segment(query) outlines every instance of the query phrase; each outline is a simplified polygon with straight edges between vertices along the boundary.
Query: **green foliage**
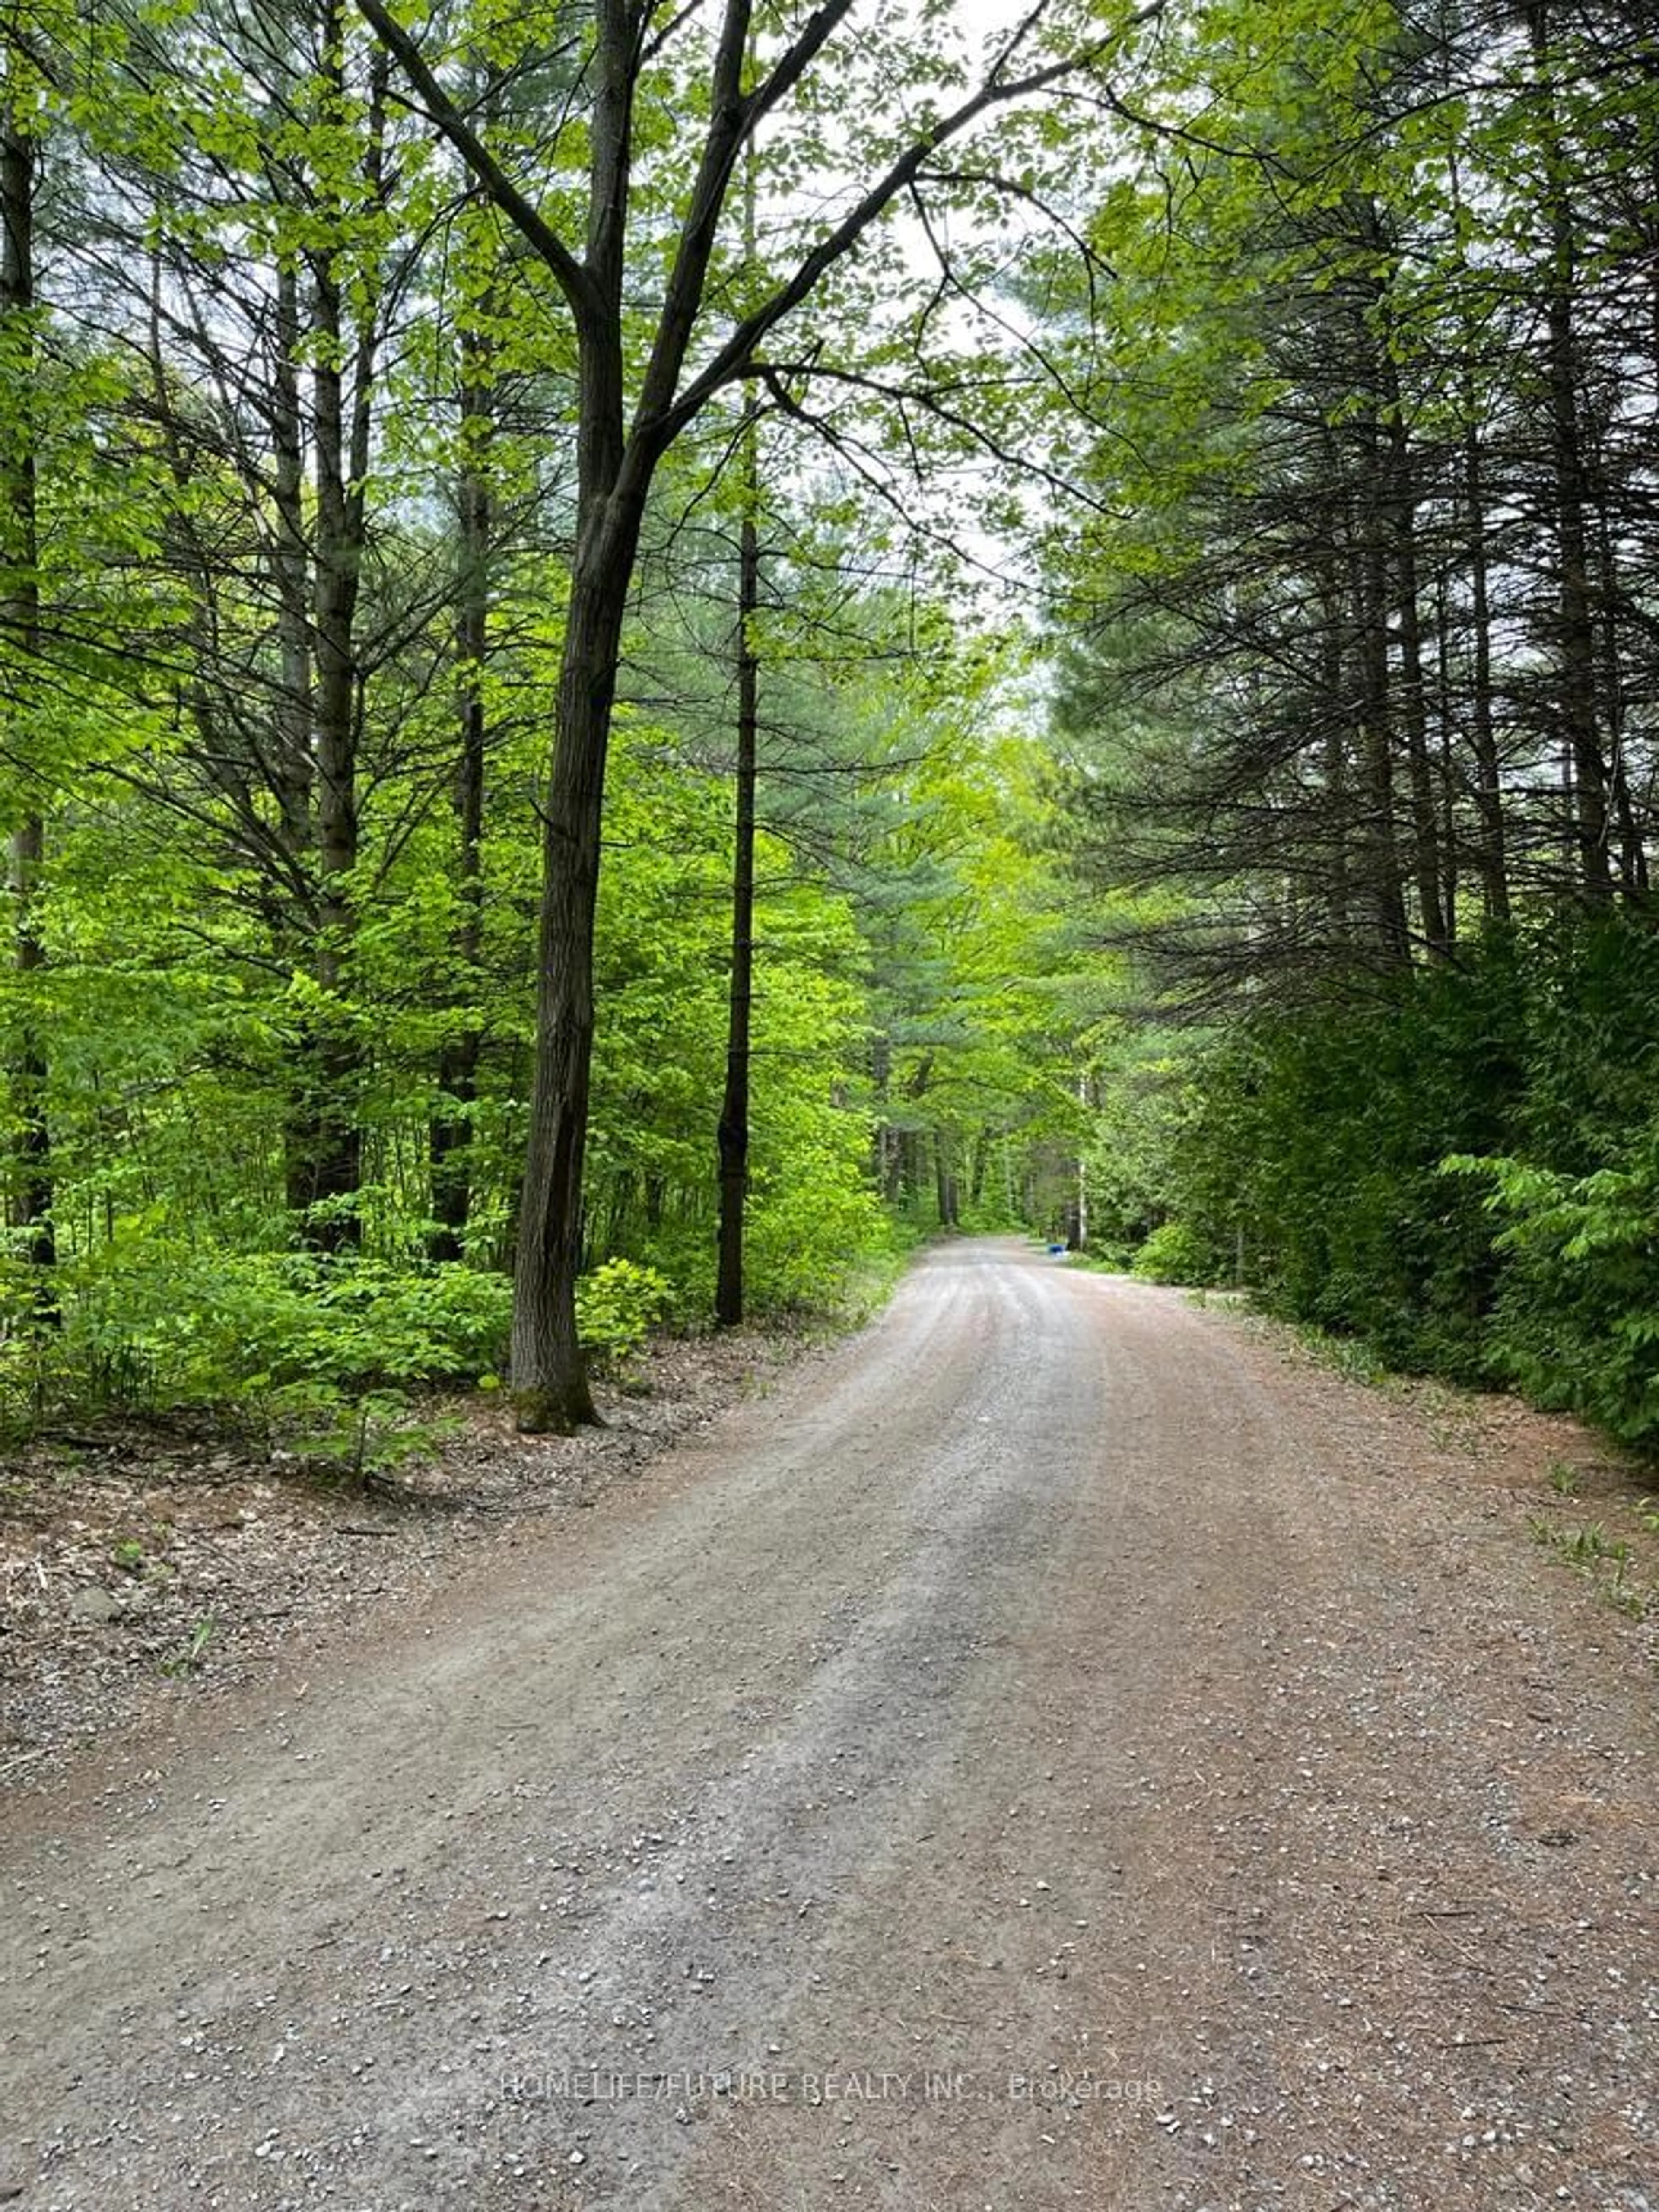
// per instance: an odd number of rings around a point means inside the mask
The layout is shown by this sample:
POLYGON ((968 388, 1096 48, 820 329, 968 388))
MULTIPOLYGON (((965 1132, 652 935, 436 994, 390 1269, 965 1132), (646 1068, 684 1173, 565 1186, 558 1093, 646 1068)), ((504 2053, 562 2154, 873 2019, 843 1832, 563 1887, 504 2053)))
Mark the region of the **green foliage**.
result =
POLYGON ((1131 1270, 1137 1278, 1155 1283, 1202 1287, 1216 1284, 1223 1275, 1213 1250, 1194 1228, 1184 1221, 1170 1220, 1159 1224, 1150 1232, 1135 1253, 1131 1270))
POLYGON ((58 1405, 153 1412, 193 1406, 236 1407, 282 1425, 295 1419, 314 1430, 318 1415, 368 1392, 443 1381, 468 1381, 501 1362, 510 1300, 505 1279, 459 1267, 408 1272, 367 1259, 325 1261, 298 1254, 190 1253, 135 1235, 132 1249, 118 1249, 65 1276, 63 1327, 46 1333, 21 1325, 31 1285, 16 1265, 5 1276, 13 1322, 0 1351, 0 1406, 11 1426, 58 1405))
POLYGON ((1653 734, 1623 703, 1652 690, 1651 563, 1618 443, 1634 418, 1620 308, 1638 252, 1628 179, 1659 148, 1655 84, 1600 11, 1537 10, 1495 42, 1481 11, 1304 0, 1264 9, 1224 1, 1184 15, 1135 106, 1148 121, 1100 191, 1091 231, 1113 276, 1084 301, 1060 270, 1039 310, 1105 405, 1090 464, 1097 506, 1048 556, 1065 637, 1055 718, 1068 748, 1072 860, 1105 895, 1148 902, 1134 941, 1153 1000, 1232 1023, 1163 1085, 1103 1066, 1090 1178, 1102 1241, 1123 1246, 1173 1218, 1214 1251, 1235 1252, 1270 1305, 1396 1365, 1521 1387, 1650 1450, 1659 1447, 1659 935, 1652 928, 1653 734), (1589 588, 1572 549, 1593 514, 1599 564, 1589 588), (1557 438, 1547 461, 1528 432, 1548 416, 1557 438), (1607 451, 1573 442, 1592 422, 1608 425, 1607 451))
POLYGON ((843 1155, 826 1158, 823 1181, 815 1183, 810 1175, 796 1188, 763 1192, 750 1220, 748 1251, 757 1284, 763 1286, 763 1306, 798 1310, 834 1310, 854 1277, 882 1266, 893 1248, 896 1232, 875 1195, 862 1182, 863 1160, 843 1155))
MULTIPOLYGON (((48 1293, 15 1253, 0 1262, 0 1417, 18 1426, 60 1408, 224 1407, 258 1419, 295 1455, 362 1474, 410 1447, 409 1389, 496 1376, 506 1364, 507 1286, 534 1044, 538 860, 568 581, 571 337, 546 271, 504 249, 501 218, 382 84, 364 22, 294 20, 251 70, 239 15, 144 2, 113 24, 49 8, 19 82, 42 147, 38 300, 0 331, 1 537, 39 538, 41 617, 0 640, 0 828, 41 830, 0 981, 0 1194, 56 1247, 48 1293), (128 286, 83 218, 112 188, 144 245, 128 286)), ((1005 1221, 1042 1211, 1076 1170, 1079 932, 1044 869, 1035 748, 996 699, 1022 648, 980 635, 878 536, 857 479, 798 463, 787 410, 767 410, 763 749, 747 1216, 750 1310, 832 1308, 894 1264, 894 1211, 1005 1221)), ((714 411, 659 475, 606 779, 580 1326, 599 1357, 625 1361, 657 1318, 700 1316, 713 1285, 715 1139, 731 958, 732 418, 714 411)), ((873 93, 908 88, 914 112, 802 86, 800 110, 757 151, 769 244, 792 266, 822 230, 813 162, 884 163, 970 60, 942 16, 927 30, 880 26, 842 59, 873 93)), ((430 33, 493 80, 474 117, 518 169, 532 159, 548 220, 580 228, 592 24, 566 41, 465 13, 430 33)), ((696 171, 706 41, 685 18, 637 88, 641 301, 651 295, 696 171)), ((1022 358, 1012 375, 947 373, 937 415, 905 399, 884 432, 907 457, 1007 444, 1034 397, 1022 358)), ((882 379, 945 372, 943 352, 899 340, 911 279, 874 236, 824 296, 821 324, 872 327, 882 379)), ((999 156, 1033 211, 1076 162, 1077 138, 1022 101, 1000 121, 999 156)), ((930 189, 961 209, 955 253, 1000 266, 1004 194, 940 170, 930 189)), ((708 307, 723 317, 770 288, 732 198, 708 307)), ((632 379, 644 328, 629 308, 621 365, 632 379)))
POLYGON ((1200 1038, 1143 1028, 1103 1037, 1089 1088, 1097 1121, 1085 1152, 1091 1252, 1126 1266, 1166 1219, 1173 1183, 1174 1163, 1182 1129, 1195 1108, 1192 1071, 1201 1045, 1200 1038))
POLYGON ((1508 1261, 1498 1306, 1495 1365, 1536 1402, 1582 1413, 1621 1441, 1641 1447, 1659 1443, 1659 1117, 1650 1117, 1621 1148, 1622 1164, 1575 1178, 1513 1158, 1453 1158, 1448 1168, 1488 1185, 1487 1207, 1504 1225, 1493 1243, 1508 1261))
POLYGON ((579 1281, 576 1297, 578 1327, 583 1344, 596 1358, 611 1366, 621 1366, 642 1346, 653 1326, 662 1320, 672 1304, 672 1286, 658 1270, 621 1258, 610 1259, 579 1281))
POLYGON ((1643 921, 1593 923, 1566 917, 1539 943, 1529 972, 1525 1084, 1515 1103, 1510 1139, 1474 1157, 1461 1151, 1447 1162, 1448 1179, 1481 1194, 1502 1275, 1492 1312, 1494 1371, 1543 1404, 1581 1413, 1624 1443, 1645 1450, 1659 1447, 1659 1116, 1652 1104, 1656 1055, 1659 1054, 1659 940, 1643 921))
POLYGON ((1181 1134, 1175 1174, 1175 1210, 1224 1251, 1243 1249, 1247 1276, 1270 1306, 1304 1323, 1364 1337, 1389 1363, 1471 1382, 1491 1378, 1487 1315, 1498 1273, 1490 1228, 1474 1194, 1439 1173, 1447 1151, 1488 1145, 1511 1114, 1525 1025, 1514 947, 1497 938, 1462 970, 1410 973, 1343 1006, 1259 1019, 1211 1053, 1199 1076, 1200 1101, 1181 1134))
POLYGON ((1589 1580, 1601 1598, 1631 1620, 1644 1620, 1659 1602, 1659 1591, 1628 1578, 1632 1562, 1632 1550, 1628 1540, 1609 1538, 1604 1522, 1593 1522, 1573 1528, 1560 1528, 1542 1516, 1532 1517, 1529 1523, 1534 1540, 1589 1580))
POLYGON ((200 1667, 216 1626, 216 1617, 210 1613, 197 1621, 185 1644, 177 1652, 158 1662, 160 1673, 173 1679, 185 1678, 194 1674, 200 1667))
POLYGON ((271 1449, 325 1478, 356 1485, 376 1476, 391 1476, 407 1465, 426 1458, 461 1431, 454 1415, 420 1412, 405 1392, 384 1389, 349 1392, 322 1382, 282 1385, 262 1395, 257 1407, 271 1449))
POLYGON ((1652 1065, 1659 1042, 1659 942, 1641 918, 1592 921, 1570 912, 1484 939, 1458 968, 1411 973, 1370 996, 1312 1014, 1261 1017, 1200 1056, 1173 1138, 1166 1200, 1184 1230, 1224 1254, 1242 1239, 1249 1279, 1267 1305, 1301 1322, 1363 1341, 1389 1364, 1468 1382, 1514 1384, 1540 1404, 1578 1413, 1632 1447, 1659 1447, 1659 1116, 1651 1105, 1652 1065))

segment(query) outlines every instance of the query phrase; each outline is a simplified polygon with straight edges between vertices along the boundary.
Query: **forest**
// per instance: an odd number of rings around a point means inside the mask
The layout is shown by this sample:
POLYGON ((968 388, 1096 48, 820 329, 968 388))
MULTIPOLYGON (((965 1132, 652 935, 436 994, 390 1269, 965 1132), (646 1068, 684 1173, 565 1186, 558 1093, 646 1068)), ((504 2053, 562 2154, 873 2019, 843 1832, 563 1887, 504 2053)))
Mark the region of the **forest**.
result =
POLYGON ((590 1367, 663 1322, 690 1329, 867 1300, 920 1236, 1018 1228, 1161 1281, 1230 1286, 1405 1368, 1524 1391, 1643 1448, 1659 1441, 1659 949, 1650 900, 1659 682, 1659 38, 1635 10, 1555 0, 1042 0, 1012 21, 935 0, 902 11, 644 0, 18 0, 0 19, 0 789, 9 859, 0 1006, 0 1433, 109 1409, 245 1408, 302 1424, 438 1382, 507 1391, 526 1430, 591 1419, 590 1367))

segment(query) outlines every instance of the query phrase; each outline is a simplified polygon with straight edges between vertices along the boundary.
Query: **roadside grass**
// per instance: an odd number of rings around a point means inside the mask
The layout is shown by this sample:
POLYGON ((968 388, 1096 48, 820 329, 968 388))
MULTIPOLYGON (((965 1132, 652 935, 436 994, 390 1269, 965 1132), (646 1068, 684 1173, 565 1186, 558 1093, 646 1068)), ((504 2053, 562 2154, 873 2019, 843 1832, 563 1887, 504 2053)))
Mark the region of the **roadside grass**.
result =
POLYGON ((1311 1323, 1279 1322, 1310 1358, 1346 1380, 1398 1398, 1415 1397, 1430 1391, 1443 1395, 1443 1386, 1432 1384, 1390 1367, 1365 1339, 1328 1331, 1311 1323))
MULTIPOLYGON (((1650 1492, 1651 1471, 1624 1460, 1597 1459, 1580 1464, 1558 1455, 1548 1462, 1543 1475, 1551 1495, 1541 1510, 1528 1513, 1528 1526, 1534 1541, 1559 1563, 1587 1578, 1597 1599, 1638 1624, 1659 1624, 1659 1497, 1650 1492), (1591 1501, 1601 1509, 1600 1518, 1581 1519, 1568 1509, 1582 1510, 1591 1501)), ((1659 1644, 1652 1655, 1659 1665, 1659 1644)))
MULTIPOLYGON (((1085 1272, 1115 1275, 1127 1275, 1131 1273, 1130 1260, 1132 1255, 1124 1250, 1109 1249, 1104 1250, 1073 1250, 1066 1253, 1064 1265, 1085 1272)), ((1049 1240, 1034 1237, 1030 1241, 1039 1249, 1046 1249, 1049 1240)))
MULTIPOLYGON (((1534 1540, 1564 1565, 1587 1577, 1597 1597, 1628 1619, 1640 1623, 1659 1617, 1659 1585, 1647 1577, 1630 1538, 1610 1535, 1605 1522, 1597 1521, 1569 1528, 1543 1515, 1528 1516, 1528 1525, 1534 1540)), ((1659 1512, 1639 1509, 1638 1516, 1650 1530, 1659 1529, 1659 1512)))

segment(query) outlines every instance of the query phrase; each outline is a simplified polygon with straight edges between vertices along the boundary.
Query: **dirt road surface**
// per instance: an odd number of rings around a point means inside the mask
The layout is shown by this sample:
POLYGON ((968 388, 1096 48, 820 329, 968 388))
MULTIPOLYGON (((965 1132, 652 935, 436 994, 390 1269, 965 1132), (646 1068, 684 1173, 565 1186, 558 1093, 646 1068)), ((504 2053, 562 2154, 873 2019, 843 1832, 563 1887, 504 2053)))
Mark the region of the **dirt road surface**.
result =
POLYGON ((0 2193, 31 2211, 186 2212, 186 2208, 829 2212, 843 2206, 1002 2212, 1659 2207, 1659 1829, 1653 1682, 1635 1632, 1539 1549, 1488 1456, 1178 1294, 1077 1273, 1005 1241, 930 1255, 878 1323, 601 1503, 501 1553, 342 1659, 315 1653, 265 1689, 193 1713, 184 1734, 17 1801, 4 1817, 0 2193))

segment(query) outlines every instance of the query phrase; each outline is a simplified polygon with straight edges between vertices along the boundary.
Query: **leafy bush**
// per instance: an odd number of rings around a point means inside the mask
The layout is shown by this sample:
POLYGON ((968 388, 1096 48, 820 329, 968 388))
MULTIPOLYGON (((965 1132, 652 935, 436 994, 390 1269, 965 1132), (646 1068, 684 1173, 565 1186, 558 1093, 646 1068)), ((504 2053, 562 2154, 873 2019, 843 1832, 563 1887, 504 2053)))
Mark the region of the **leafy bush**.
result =
POLYGON ((1215 1249, 1241 1240, 1253 1282, 1266 1304, 1297 1319, 1362 1340, 1392 1365, 1518 1387, 1539 1403, 1581 1413, 1632 1445, 1659 1449, 1659 934, 1639 916, 1590 917, 1569 910, 1468 945, 1457 965, 1416 972, 1316 1012, 1257 1017, 1200 1063, 1196 1107, 1176 1137, 1167 1203, 1215 1249))
POLYGON ((1492 1366, 1539 1404, 1579 1413, 1629 1446, 1650 1449, 1659 1445, 1659 1118, 1650 1118, 1631 1143, 1625 1164, 1574 1178, 1510 1158, 1449 1160, 1447 1168, 1486 1183, 1488 1211, 1508 1224, 1496 1236, 1497 1249, 1509 1261, 1493 1316, 1492 1366))
POLYGON ((1132 1273, 1139 1279, 1163 1284, 1201 1286, 1216 1282, 1218 1273, 1212 1249, 1188 1223, 1171 1219, 1153 1229, 1139 1246, 1132 1263, 1132 1273))
POLYGON ((749 1302, 751 1310, 830 1310, 861 1269, 881 1263, 896 1233, 873 1193, 859 1184, 833 1156, 824 1161, 824 1179, 785 1191, 762 1189, 749 1217, 745 1248, 749 1302))
POLYGON ((1492 1228, 1474 1193, 1452 1184, 1437 1171, 1447 1152, 1500 1145, 1514 1107, 1525 1034, 1516 960, 1501 939, 1462 970, 1415 973, 1346 1005, 1259 1018, 1211 1056, 1199 1085, 1200 1097, 1176 1148, 1174 1208, 1220 1252, 1243 1249, 1249 1279, 1268 1307, 1328 1331, 1364 1337, 1389 1363, 1478 1382, 1489 1373, 1487 1319, 1499 1272, 1492 1228))
POLYGON ((403 1271, 377 1261, 277 1253, 197 1255, 147 1242, 104 1248, 96 1262, 63 1271, 61 1328, 11 1335, 0 1358, 0 1392, 15 1419, 31 1400, 37 1412, 51 1403, 155 1411, 189 1406, 232 1405, 256 1410, 295 1388, 351 1394, 473 1377, 501 1362, 512 1296, 506 1279, 459 1267, 403 1271))
POLYGON ((360 1481, 371 1475, 390 1475, 409 1462, 420 1460, 460 1431, 461 1423, 453 1416, 416 1408, 404 1392, 380 1389, 349 1395, 331 1384, 314 1382, 285 1385, 262 1396, 258 1407, 270 1445, 311 1468, 360 1481))
MULTIPOLYGON (((848 1114, 832 1132, 833 1142, 818 1142, 810 1130, 793 1143, 788 1174, 781 1174, 757 1146, 744 1225, 745 1307, 751 1315, 840 1311, 866 1298, 872 1279, 885 1276, 898 1246, 915 1240, 868 1188, 860 1125, 848 1114)), ((712 1212, 691 1222, 669 1222, 637 1236, 608 1267, 624 1261, 659 1285, 662 1299, 650 1322, 668 1320, 692 1328, 706 1324, 714 1303, 716 1251, 712 1212)), ((590 1292, 579 1288, 579 1316, 590 1292)))
POLYGON ((672 1286, 659 1271, 622 1257, 608 1261, 580 1280, 575 1297, 580 1339, 589 1352, 602 1362, 614 1365, 623 1363, 641 1348, 651 1330, 669 1310, 672 1297, 672 1286))

